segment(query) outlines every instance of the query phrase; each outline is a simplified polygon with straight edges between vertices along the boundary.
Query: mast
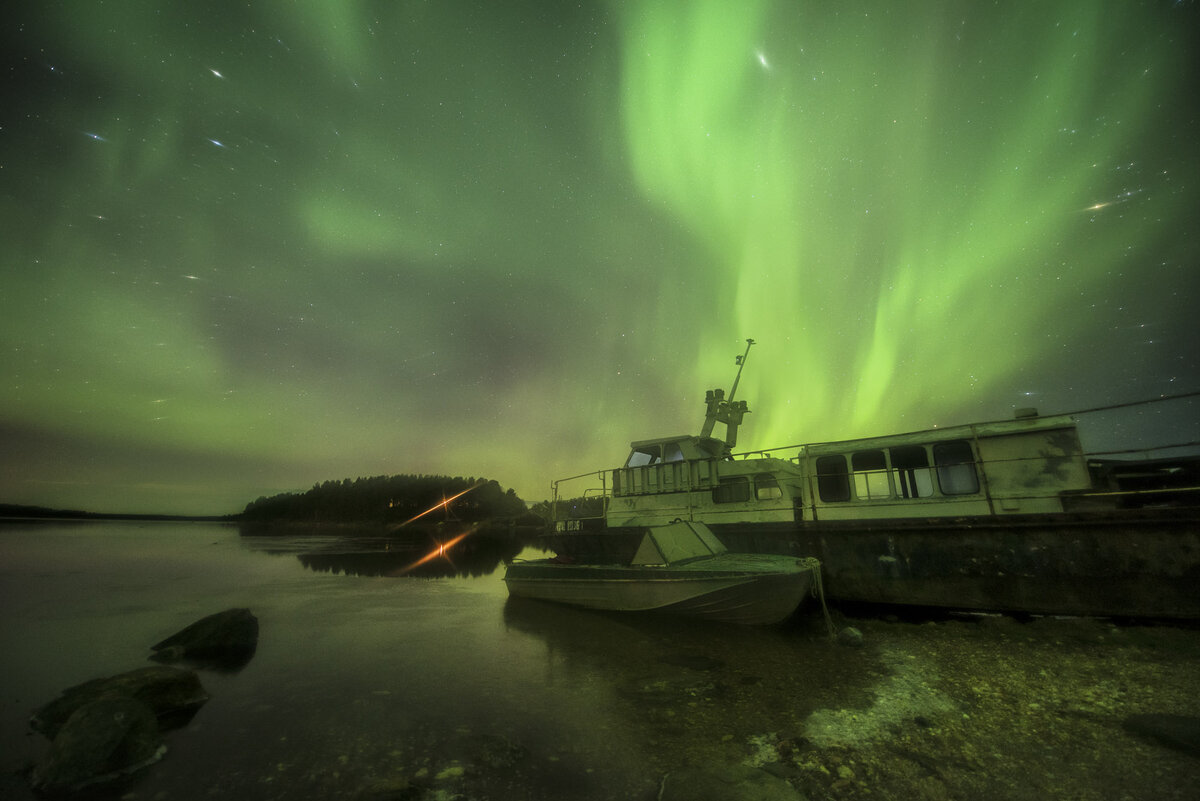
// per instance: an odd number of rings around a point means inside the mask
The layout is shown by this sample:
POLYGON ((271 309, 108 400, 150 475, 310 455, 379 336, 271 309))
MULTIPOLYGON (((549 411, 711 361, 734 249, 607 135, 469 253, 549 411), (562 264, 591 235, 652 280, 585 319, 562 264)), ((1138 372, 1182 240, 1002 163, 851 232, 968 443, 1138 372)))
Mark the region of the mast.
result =
POLYGON ((741 375, 750 349, 755 342, 753 339, 747 338, 747 346, 743 355, 737 357, 736 362, 739 368, 735 377, 729 396, 729 402, 732 403, 736 394, 741 375))
POLYGON ((750 348, 756 342, 752 339, 746 339, 747 345, 745 352, 736 359, 738 370, 730 392, 729 399, 725 400, 724 391, 719 388, 706 391, 706 416, 700 437, 710 437, 715 423, 721 422, 726 424, 725 455, 729 455, 736 444, 738 428, 744 415, 749 413, 746 402, 734 400, 740 379, 750 348))

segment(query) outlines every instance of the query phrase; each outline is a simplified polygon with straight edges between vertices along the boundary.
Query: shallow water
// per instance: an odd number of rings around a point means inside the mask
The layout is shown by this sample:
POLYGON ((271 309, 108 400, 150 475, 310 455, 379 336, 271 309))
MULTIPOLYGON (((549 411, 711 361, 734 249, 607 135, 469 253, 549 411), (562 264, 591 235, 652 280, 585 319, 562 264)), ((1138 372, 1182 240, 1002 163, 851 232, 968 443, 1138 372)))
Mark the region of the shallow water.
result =
POLYGON ((130 799, 236 797, 241 799, 399 797, 408 785, 432 795, 493 798, 653 798, 663 773, 685 765, 738 762, 765 733, 798 730, 814 708, 868 703, 868 683, 880 676, 880 664, 866 651, 832 647, 809 620, 781 628, 753 629, 659 617, 608 615, 507 599, 501 567, 462 569, 479 575, 427 578, 394 574, 407 557, 388 552, 389 540, 340 536, 242 537, 235 527, 201 524, 80 523, 0 525, 0 703, 0 750, 4 797, 33 798, 15 774, 45 751, 45 740, 26 731, 29 712, 72 684, 148 665, 149 646, 199 618, 232 607, 249 607, 260 621, 259 648, 251 661, 237 673, 199 671, 211 699, 185 727, 167 734, 168 755, 118 794, 130 799))

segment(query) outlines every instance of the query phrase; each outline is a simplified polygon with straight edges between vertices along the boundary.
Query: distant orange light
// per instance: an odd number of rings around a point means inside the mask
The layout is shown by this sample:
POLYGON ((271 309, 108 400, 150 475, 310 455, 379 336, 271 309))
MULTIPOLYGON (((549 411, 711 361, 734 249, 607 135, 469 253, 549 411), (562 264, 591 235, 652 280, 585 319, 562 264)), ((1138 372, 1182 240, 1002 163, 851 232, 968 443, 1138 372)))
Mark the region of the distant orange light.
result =
POLYGON ((439 502, 396 526, 396 528, 400 528, 440 508, 445 508, 453 501, 482 485, 485 482, 480 482, 456 494, 439 502))

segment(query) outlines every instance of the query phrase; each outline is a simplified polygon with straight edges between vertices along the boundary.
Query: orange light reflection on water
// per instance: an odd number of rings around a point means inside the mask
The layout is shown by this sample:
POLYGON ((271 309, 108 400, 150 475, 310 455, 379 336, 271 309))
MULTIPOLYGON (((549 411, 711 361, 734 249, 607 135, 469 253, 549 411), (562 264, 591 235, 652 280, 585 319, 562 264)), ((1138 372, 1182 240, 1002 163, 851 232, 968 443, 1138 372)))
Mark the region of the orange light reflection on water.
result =
POLYGON ((449 540, 437 544, 434 549, 416 561, 398 571, 393 575, 405 575, 421 565, 439 557, 445 558, 450 565, 454 566, 448 552, 457 544, 475 531, 475 525, 467 530, 449 540))
MULTIPOLYGON (((410 564, 392 575, 405 575, 421 565, 439 557, 445 558, 453 567, 453 562, 449 556, 449 550, 476 530, 478 524, 473 524, 466 531, 444 542, 438 543, 433 550, 418 560, 410 564)), ((393 530, 399 529, 440 508, 449 510, 449 504, 459 498, 484 484, 486 482, 479 482, 464 490, 439 502, 396 526, 393 530)))

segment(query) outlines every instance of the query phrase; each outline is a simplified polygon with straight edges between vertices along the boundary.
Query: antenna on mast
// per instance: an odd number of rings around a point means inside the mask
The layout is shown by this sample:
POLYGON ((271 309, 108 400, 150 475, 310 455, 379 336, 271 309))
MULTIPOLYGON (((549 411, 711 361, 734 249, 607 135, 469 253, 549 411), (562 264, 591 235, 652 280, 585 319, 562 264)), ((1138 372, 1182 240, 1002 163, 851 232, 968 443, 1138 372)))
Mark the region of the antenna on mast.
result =
POLYGON ((755 342, 753 339, 747 338, 747 346, 743 355, 737 357, 736 362, 739 368, 729 394, 729 402, 733 402, 739 384, 742 371, 750 349, 755 342))
POLYGON ((736 358, 738 370, 730 392, 729 400, 725 400, 724 391, 718 388, 706 391, 706 417, 701 433, 701 437, 710 437, 716 421, 726 423, 725 455, 729 455, 736 444, 737 430, 741 423, 743 416, 749 412, 746 401, 735 401, 734 398, 750 348, 756 342, 752 339, 746 339, 747 344, 745 352, 736 358))

